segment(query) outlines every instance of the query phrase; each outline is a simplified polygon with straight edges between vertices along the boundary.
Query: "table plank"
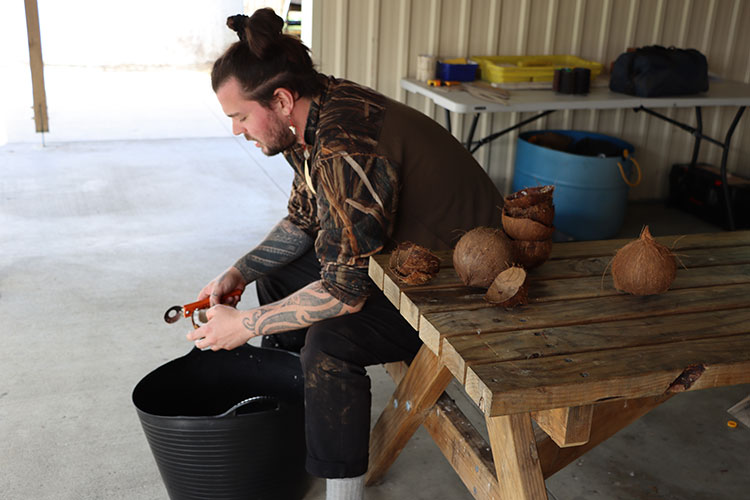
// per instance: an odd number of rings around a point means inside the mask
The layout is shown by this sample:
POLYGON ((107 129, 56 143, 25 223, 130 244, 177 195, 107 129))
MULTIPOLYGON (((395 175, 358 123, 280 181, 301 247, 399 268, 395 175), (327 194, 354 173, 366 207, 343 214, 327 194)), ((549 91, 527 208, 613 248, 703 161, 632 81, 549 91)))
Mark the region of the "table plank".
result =
MULTIPOLYGON (((568 278, 590 276, 602 276, 610 267, 613 255, 603 256, 549 260, 539 267, 530 271, 530 279, 535 280, 568 278)), ((713 248, 702 248, 680 249, 675 252, 678 258, 678 264, 688 269, 708 266, 750 263, 750 246, 741 246, 723 247, 720 252, 713 248)))
MULTIPOLYGON (((483 298, 485 293, 482 289, 459 286, 461 287, 430 289, 415 288, 404 290, 400 298, 400 309, 402 316, 418 331, 421 316, 428 313, 446 311, 453 311, 469 309, 473 310, 482 307, 495 308, 496 306, 485 302, 483 298)), ((531 303, 580 298, 588 298, 618 295, 622 293, 614 288, 611 276, 600 277, 596 276, 589 277, 530 281, 529 286, 529 299, 531 303)), ((732 264, 723 266, 699 267, 689 269, 679 268, 670 290, 735 283, 750 283, 750 264, 732 264)))
MULTIPOLYGON (((388 267, 388 255, 377 255, 370 260, 369 274, 375 283, 395 306, 401 310, 405 317, 415 329, 419 329, 420 315, 438 308, 446 308, 450 305, 443 302, 435 303, 428 292, 435 291, 439 294, 444 290, 464 287, 451 265, 441 265, 440 272, 426 285, 408 285, 401 281, 388 267), (404 295, 427 296, 427 303, 411 299, 404 302, 404 295), (420 309, 426 305, 430 306, 424 310, 420 309)), ((572 284, 582 290, 588 286, 602 288, 602 282, 608 272, 611 256, 557 259, 548 261, 539 268, 531 270, 529 275, 532 295, 536 292, 534 284, 541 281, 574 278, 590 278, 589 281, 572 284)), ((738 266, 738 276, 744 275, 746 268, 741 266, 750 265, 750 246, 723 247, 721 253, 712 248, 689 248, 679 251, 680 269, 695 270, 702 267, 719 266, 738 266)), ((464 292, 449 291, 444 293, 457 295, 456 308, 464 308, 473 301, 479 306, 494 307, 472 299, 481 298, 481 290, 466 287, 464 292)), ((729 268, 716 270, 725 274, 728 282, 738 282, 729 268)), ((452 262, 448 257, 449 251, 438 252, 442 257, 442 262, 452 262)), ((550 287, 566 288, 569 283, 549 284, 550 287)), ((716 283, 720 277, 714 276, 706 284, 716 283)), ((696 273, 693 279, 710 273, 696 273)), ((685 273, 678 270, 678 276, 680 280, 685 273)), ((611 278, 606 278, 605 283, 611 283, 611 278)), ((590 296, 584 292, 581 297, 590 296)))
POLYGON ((695 380, 680 389, 695 390, 750 382, 750 333, 691 341, 616 349, 529 360, 512 361, 477 366, 468 369, 465 386, 468 394, 488 416, 503 415, 536 410, 589 404, 616 399, 628 399, 662 395, 672 386, 689 367, 700 365, 706 370, 695 380))
POLYGON ((679 342, 748 333, 750 322, 750 309, 723 310, 661 316, 591 324, 582 327, 577 325, 496 333, 468 334, 448 337, 443 340, 440 358, 459 382, 464 383, 467 368, 483 364, 558 356, 602 350, 679 342))
POLYGON ((663 294, 648 296, 621 295, 535 303, 504 311, 488 307, 469 310, 454 310, 424 314, 420 321, 419 336, 427 346, 439 355, 442 338, 461 334, 494 332, 576 325, 584 325, 609 321, 654 317, 683 313, 733 309, 750 307, 750 284, 742 283, 671 291, 663 294))
MULTIPOLYGON (((705 248, 716 248, 730 246, 750 245, 750 230, 728 232, 658 236, 653 238, 658 242, 672 249, 678 253, 686 249, 705 248)), ((605 240, 557 243, 553 244, 550 259, 603 256, 612 255, 621 247, 633 240, 631 238, 605 240)))

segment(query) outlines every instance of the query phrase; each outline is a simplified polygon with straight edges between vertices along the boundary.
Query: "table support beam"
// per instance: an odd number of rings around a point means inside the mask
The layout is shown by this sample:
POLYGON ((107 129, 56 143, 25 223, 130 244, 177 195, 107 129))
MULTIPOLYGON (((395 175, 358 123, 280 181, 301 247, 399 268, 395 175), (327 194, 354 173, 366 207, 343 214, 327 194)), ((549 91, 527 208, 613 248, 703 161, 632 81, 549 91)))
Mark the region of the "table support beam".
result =
POLYGON ((538 455, 536 441, 529 413, 513 414, 486 418, 487 426, 501 495, 500 499, 527 500, 534 500, 547 499, 546 489, 538 455))
POLYGON ((497 138, 510 132, 527 124, 535 121, 554 112, 556 110, 547 110, 527 119, 521 121, 512 126, 490 135, 476 142, 473 147, 470 148, 470 152, 473 153, 481 147, 497 138))
POLYGON ((537 442, 537 449, 544 479, 549 477, 622 429, 644 415, 670 398, 672 394, 666 394, 661 396, 607 402, 596 405, 593 414, 589 441, 584 445, 575 447, 561 448, 548 436, 537 442))
POLYGON ((537 423, 555 442, 558 446, 562 447, 579 446, 585 444, 589 439, 591 428, 591 421, 593 413, 593 405, 580 406, 532 412, 532 417, 537 423))
POLYGON ((373 428, 370 438, 369 467, 366 477, 366 484, 370 485, 379 481, 390 467, 413 434, 424 421, 428 413, 452 379, 452 375, 448 369, 440 363, 436 355, 424 345, 411 364, 409 369, 373 428))

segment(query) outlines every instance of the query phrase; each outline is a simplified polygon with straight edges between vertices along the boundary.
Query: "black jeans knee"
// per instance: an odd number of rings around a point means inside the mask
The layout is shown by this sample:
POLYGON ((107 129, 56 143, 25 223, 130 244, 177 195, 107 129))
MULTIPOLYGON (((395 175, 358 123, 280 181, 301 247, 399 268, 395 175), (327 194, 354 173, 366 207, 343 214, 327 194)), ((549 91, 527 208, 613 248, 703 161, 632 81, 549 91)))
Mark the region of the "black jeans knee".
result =
MULTIPOLYGON (((307 329, 264 337, 263 345, 297 350, 301 346, 301 358, 305 379, 305 424, 308 455, 307 468, 311 474, 325 478, 353 477, 366 473, 368 461, 371 395, 370 382, 365 366, 400 360, 411 360, 421 346, 417 333, 380 291, 369 297, 362 310, 356 313, 318 322, 307 329)), ((319 278, 316 272, 310 270, 310 252, 290 266, 258 282, 259 299, 264 303, 279 300, 319 278), (300 272, 300 267, 306 267, 305 272, 300 272)))

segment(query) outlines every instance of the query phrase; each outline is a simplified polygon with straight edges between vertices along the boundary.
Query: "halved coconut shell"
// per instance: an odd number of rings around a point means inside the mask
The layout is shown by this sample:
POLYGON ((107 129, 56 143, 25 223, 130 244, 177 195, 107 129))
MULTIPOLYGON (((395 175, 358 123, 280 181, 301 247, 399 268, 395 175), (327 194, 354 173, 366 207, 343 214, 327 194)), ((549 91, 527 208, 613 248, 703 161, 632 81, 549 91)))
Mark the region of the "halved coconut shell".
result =
POLYGON ((505 207, 506 215, 517 218, 527 218, 548 226, 552 226, 554 221, 555 209, 550 199, 549 201, 526 207, 505 207))
POLYGON ((513 239, 517 240, 536 241, 540 241, 550 239, 554 233, 554 227, 547 226, 531 219, 512 217, 508 215, 504 211, 502 215, 502 223, 505 233, 513 239))
POLYGON ((549 257, 552 249, 552 240, 535 241, 513 240, 511 242, 514 250, 515 260, 517 264, 527 269, 531 269, 539 266, 545 262, 549 257))
POLYGON ((528 303, 527 273, 523 268, 514 266, 498 274, 485 295, 485 300, 491 303, 506 307, 512 307, 516 305, 528 303))
POLYGON ((549 185, 545 186, 542 186, 526 188, 511 194, 505 198, 505 207, 520 207, 522 208, 546 202, 551 202, 553 197, 554 185, 549 185))

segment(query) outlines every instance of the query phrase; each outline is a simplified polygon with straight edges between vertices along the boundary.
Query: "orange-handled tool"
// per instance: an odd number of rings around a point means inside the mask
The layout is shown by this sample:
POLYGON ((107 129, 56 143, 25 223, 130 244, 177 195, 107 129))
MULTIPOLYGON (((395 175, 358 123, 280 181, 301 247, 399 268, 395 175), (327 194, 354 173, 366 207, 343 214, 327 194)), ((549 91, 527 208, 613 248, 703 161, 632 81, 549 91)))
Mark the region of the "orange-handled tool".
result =
MULTIPOLYGON (((205 298, 205 299, 181 306, 177 305, 172 307, 167 310, 164 316, 164 320, 168 323, 173 323, 182 317, 186 318, 191 317, 194 326, 198 328, 193 317, 193 313, 198 310, 205 309, 210 306, 210 297, 205 298)), ((243 292, 242 290, 235 290, 223 296, 221 302, 230 297, 240 296, 243 292)))

